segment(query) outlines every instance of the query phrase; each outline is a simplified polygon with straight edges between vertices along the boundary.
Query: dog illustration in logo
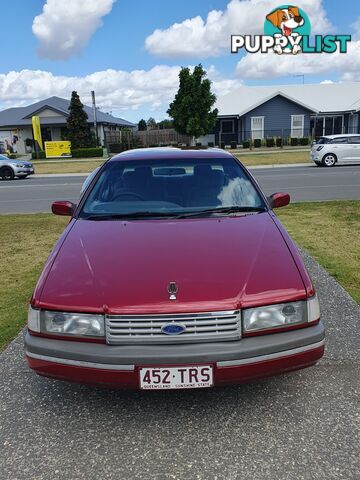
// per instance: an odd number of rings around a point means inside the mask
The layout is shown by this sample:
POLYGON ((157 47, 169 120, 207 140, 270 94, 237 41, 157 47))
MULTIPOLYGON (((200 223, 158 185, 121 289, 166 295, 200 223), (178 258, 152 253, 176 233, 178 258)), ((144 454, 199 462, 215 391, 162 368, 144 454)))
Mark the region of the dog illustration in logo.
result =
MULTIPOLYGON (((266 16, 267 20, 271 22, 273 26, 277 27, 281 32, 281 34, 276 34, 273 36, 278 37, 282 36, 287 37, 294 37, 298 36, 298 33, 292 31, 304 24, 304 19, 301 15, 299 11, 298 7, 292 6, 288 6, 288 8, 280 8, 271 13, 266 16)), ((280 54, 284 53, 284 49, 280 45, 276 45, 274 49, 276 53, 280 54)), ((292 49, 292 53, 295 54, 299 53, 301 51, 301 47, 298 45, 294 45, 292 49)))

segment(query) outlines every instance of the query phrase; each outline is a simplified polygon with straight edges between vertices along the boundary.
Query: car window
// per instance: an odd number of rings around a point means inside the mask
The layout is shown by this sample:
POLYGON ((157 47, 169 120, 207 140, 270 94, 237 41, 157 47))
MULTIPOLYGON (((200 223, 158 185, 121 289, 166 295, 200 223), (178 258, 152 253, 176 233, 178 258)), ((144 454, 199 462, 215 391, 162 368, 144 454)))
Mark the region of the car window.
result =
POLYGON ((233 207, 266 208, 263 200, 255 185, 241 165, 231 157, 218 159, 212 158, 141 160, 128 160, 110 161, 104 167, 95 184, 87 195, 79 216, 86 217, 96 214, 130 214, 134 212, 157 212, 163 214, 180 213, 199 211, 217 207, 233 207))
POLYGON ((347 144, 348 142, 348 137, 340 137, 338 138, 332 139, 330 143, 333 144, 347 144))
POLYGON ((331 142, 331 139, 327 137, 320 137, 316 142, 316 144, 326 144, 331 142))
POLYGON ((81 193, 83 193, 89 185, 97 173, 99 171, 100 167, 97 167, 86 179, 83 184, 81 189, 81 193))
POLYGON ((351 144, 360 144, 360 136, 356 136, 352 137, 349 137, 348 142, 351 144))

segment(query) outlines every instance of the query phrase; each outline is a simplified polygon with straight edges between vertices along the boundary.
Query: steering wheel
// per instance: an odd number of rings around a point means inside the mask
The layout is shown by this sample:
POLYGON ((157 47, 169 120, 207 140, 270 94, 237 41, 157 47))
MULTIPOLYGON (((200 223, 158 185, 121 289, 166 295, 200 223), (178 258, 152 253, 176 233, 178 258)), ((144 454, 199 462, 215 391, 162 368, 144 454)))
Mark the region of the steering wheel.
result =
POLYGON ((120 197, 127 196, 131 196, 136 198, 141 201, 145 201, 145 199, 140 195, 136 193, 132 192, 119 192, 113 197, 112 201, 119 199, 120 197))

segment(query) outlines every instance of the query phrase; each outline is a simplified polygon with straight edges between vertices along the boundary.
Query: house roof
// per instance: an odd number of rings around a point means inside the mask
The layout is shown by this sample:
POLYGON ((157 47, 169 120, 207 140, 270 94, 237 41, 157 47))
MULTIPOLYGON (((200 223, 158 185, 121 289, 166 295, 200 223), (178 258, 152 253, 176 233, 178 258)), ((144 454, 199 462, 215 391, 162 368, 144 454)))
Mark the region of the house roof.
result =
POLYGON ((349 83, 293 85, 253 86, 242 86, 223 97, 219 97, 216 106, 219 110, 219 116, 241 116, 274 97, 280 95, 316 113, 331 113, 356 111, 360 110, 360 82, 347 82, 349 83))
MULTIPOLYGON (((54 96, 27 106, 11 108, 1 111, 0 112, 0 127, 7 126, 24 126, 31 125, 31 117, 46 109, 49 109, 64 116, 68 116, 70 101, 59 97, 54 96)), ((97 119, 98 123, 102 123, 133 127, 136 125, 128 121, 97 110, 97 119)), ((58 124, 64 124, 64 121, 62 117, 51 116, 51 117, 42 117, 42 123, 55 125, 58 124)), ((89 117, 88 123, 93 123, 93 110, 91 107, 84 105, 84 109, 89 117)))

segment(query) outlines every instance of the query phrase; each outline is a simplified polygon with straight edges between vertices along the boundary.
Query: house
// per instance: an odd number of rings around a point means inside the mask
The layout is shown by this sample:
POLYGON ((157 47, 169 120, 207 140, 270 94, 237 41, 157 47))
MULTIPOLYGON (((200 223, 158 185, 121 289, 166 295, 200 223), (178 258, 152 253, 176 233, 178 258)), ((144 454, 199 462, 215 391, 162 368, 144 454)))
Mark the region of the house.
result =
POLYGON ((347 133, 360 133, 359 113, 360 109, 360 82, 347 83, 274 86, 242 86, 234 91, 218 99, 216 107, 219 111, 218 120, 212 139, 216 144, 235 142, 239 144, 248 139, 262 139, 272 137, 308 137, 317 138, 324 135, 347 133))
MULTIPOLYGON (((42 136, 43 141, 54 141, 61 140, 66 131, 66 120, 69 114, 68 109, 71 101, 54 96, 24 107, 9 108, 0 112, 0 144, 6 148, 10 145, 19 153, 26 153, 26 139, 33 139, 32 126, 32 116, 40 116, 42 136)), ((104 145, 106 133, 120 130, 124 128, 129 128, 134 129, 136 125, 128 121, 97 110, 97 131, 100 144, 104 145)), ((92 131, 94 131, 94 113, 91 107, 84 105, 84 109, 88 116, 88 122, 92 131)))

